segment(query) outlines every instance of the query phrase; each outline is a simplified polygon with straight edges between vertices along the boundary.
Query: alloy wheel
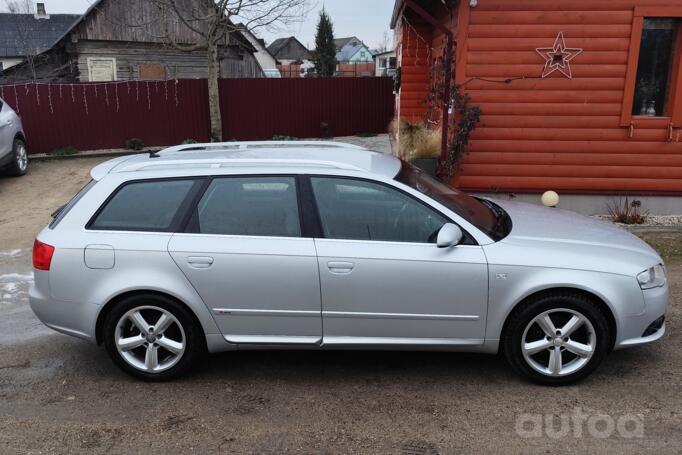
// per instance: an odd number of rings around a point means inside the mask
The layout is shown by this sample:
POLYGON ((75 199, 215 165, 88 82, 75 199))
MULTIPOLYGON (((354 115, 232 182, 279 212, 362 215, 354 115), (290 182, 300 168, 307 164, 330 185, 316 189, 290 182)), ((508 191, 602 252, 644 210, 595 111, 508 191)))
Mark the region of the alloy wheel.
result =
POLYGON ((536 371, 546 376, 559 377, 566 376, 576 372, 588 364, 594 354, 596 346, 596 335, 593 325, 585 315, 573 310, 562 308, 546 311, 533 318, 526 327, 521 340, 521 349, 524 359, 528 365, 536 371))
POLYGON ((114 341, 117 349, 122 358, 130 365, 139 370, 149 373, 158 373, 168 370, 178 363, 184 354, 186 346, 186 337, 182 326, 176 317, 167 310, 154 306, 141 306, 133 309, 124 314, 119 320, 116 326, 114 341))
POLYGON ((21 142, 17 145, 16 156, 16 161, 18 169, 22 172, 26 171, 28 164, 28 156, 26 146, 21 142))

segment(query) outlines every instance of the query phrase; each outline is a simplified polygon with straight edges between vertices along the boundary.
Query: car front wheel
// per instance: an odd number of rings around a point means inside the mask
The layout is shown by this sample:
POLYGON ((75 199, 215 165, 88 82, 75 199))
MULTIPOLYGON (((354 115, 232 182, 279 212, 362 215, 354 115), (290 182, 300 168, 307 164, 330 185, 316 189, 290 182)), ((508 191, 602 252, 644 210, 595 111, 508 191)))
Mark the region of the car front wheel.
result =
POLYGON ((130 297, 118 303, 106 317, 104 325, 104 345, 115 363, 128 374, 140 379, 150 381, 161 381, 175 378, 190 370, 206 349, 201 329, 186 308, 174 301, 161 296, 151 294, 130 297))
POLYGON ((511 316, 503 336, 503 351, 508 361, 517 372, 540 384, 557 386, 570 384, 583 379, 597 368, 609 351, 611 335, 609 325, 603 313, 591 300, 580 294, 560 294, 545 296, 526 303, 511 316))

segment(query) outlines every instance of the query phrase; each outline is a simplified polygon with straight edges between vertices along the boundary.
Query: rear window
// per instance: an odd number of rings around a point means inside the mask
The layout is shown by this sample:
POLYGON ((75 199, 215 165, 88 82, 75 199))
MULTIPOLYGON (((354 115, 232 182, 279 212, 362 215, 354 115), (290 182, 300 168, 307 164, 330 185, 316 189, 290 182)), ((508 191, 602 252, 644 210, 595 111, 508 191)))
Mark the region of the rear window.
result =
POLYGON ((105 230, 150 231, 165 232, 169 231, 179 222, 181 207, 198 181, 190 179, 180 180, 148 181, 129 183, 119 188, 98 212, 88 226, 88 229, 105 230))

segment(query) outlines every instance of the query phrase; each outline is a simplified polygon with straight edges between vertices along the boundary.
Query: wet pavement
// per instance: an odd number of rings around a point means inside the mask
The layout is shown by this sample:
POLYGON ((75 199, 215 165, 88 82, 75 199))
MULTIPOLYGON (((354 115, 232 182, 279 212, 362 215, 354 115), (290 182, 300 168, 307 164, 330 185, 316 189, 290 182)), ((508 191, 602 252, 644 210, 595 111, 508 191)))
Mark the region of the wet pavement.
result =
POLYGON ((22 343, 37 337, 43 336, 54 333, 35 318, 28 304, 28 290, 33 281, 33 272, 30 265, 31 257, 31 250, 14 249, 8 251, 0 252, 0 346, 22 343))

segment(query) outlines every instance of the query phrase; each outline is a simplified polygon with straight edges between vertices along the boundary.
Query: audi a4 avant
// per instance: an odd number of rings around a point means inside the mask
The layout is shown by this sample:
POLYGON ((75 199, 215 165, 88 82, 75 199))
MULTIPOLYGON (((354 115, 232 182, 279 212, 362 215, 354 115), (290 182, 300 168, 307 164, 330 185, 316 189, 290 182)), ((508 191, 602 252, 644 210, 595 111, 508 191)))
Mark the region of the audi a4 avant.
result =
POLYGON ((114 362, 129 374, 144 380, 167 380, 188 371, 205 352, 262 348, 451 350, 503 354, 514 369, 535 382, 559 386, 579 380, 594 371, 609 351, 656 341, 664 335, 668 291, 666 271, 659 255, 640 239, 617 227, 566 211, 506 201, 475 198, 443 184, 398 158, 335 142, 251 143, 181 145, 157 153, 117 158, 93 168, 91 180, 36 238, 33 255, 35 283, 30 292, 30 304, 37 317, 54 330, 104 345, 114 362))

